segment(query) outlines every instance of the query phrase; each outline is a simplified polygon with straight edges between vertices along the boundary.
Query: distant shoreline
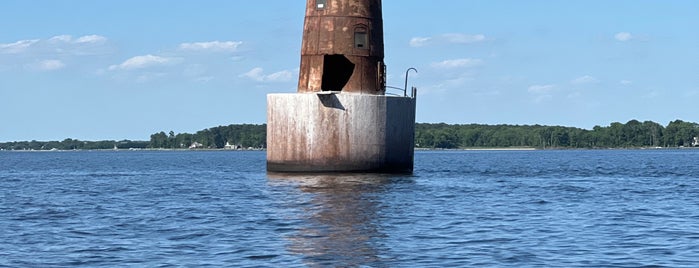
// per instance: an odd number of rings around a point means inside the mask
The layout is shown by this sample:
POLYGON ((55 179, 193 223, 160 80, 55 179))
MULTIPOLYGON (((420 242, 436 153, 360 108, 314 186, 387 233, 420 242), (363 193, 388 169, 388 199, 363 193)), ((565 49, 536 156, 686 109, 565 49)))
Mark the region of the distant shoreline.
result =
MULTIPOLYGON (((581 149, 680 149, 694 147, 699 147, 699 124, 680 120, 672 121, 665 126, 651 121, 630 120, 626 123, 613 122, 608 126, 596 126, 591 130, 570 127, 534 125, 505 125, 424 123, 416 123, 414 141, 417 150, 477 150, 500 151, 560 150, 581 149)), ((68 138, 62 141, 28 141, 0 142, 0 149, 11 150, 49 150, 54 148, 61 150, 92 150, 127 149, 132 148, 154 150, 161 150, 154 148, 193 149, 197 150, 208 149, 245 149, 266 147, 266 124, 230 124, 232 125, 214 127, 191 133, 160 132, 152 134, 147 141, 120 140, 86 141, 76 140, 68 138)))
MULTIPOLYGON (((625 148, 544 148, 522 147, 496 147, 492 148, 482 147, 477 148, 415 148, 414 151, 432 151, 436 152, 443 151, 553 151, 557 150, 564 151, 587 150, 699 150, 699 147, 639 147, 635 148, 631 147, 625 148)), ((63 150, 58 149, 42 150, 10 150, 0 149, 0 152, 84 152, 131 152, 144 151, 155 152, 159 151, 164 152, 174 151, 183 152, 223 151, 228 152, 244 152, 265 151, 267 150, 262 148, 246 149, 224 149, 220 148, 202 149, 170 148, 132 148, 130 149, 85 149, 63 150)))
POLYGON ((449 149, 443 148, 415 148, 415 151, 524 151, 545 150, 540 148, 526 147, 495 147, 491 148, 485 147, 475 147, 473 148, 447 148, 449 149))
POLYGON ((82 151, 87 152, 91 151, 98 152, 124 152, 153 151, 189 151, 193 152, 200 151, 238 151, 242 152, 259 151, 267 151, 264 149, 215 149, 198 149, 176 148, 132 148, 130 149, 78 149, 64 150, 60 149, 38 150, 10 150, 0 149, 0 151, 5 152, 78 152, 82 151))

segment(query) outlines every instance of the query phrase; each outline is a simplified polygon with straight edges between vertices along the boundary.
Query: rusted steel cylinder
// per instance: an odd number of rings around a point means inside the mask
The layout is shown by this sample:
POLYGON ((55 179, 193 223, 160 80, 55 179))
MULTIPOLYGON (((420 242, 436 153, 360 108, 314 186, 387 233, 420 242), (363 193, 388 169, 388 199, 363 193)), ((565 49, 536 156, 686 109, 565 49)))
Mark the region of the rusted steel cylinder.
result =
POLYGON ((340 91, 350 93, 381 95, 385 94, 385 76, 383 28, 381 0, 308 0, 304 25, 298 92, 302 93, 328 91, 340 91))

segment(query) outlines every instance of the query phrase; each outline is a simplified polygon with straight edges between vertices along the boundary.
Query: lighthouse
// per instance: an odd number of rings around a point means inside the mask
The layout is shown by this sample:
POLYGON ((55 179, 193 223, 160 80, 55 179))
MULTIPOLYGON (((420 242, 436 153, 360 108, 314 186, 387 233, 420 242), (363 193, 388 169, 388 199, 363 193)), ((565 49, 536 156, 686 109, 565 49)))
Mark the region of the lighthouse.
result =
POLYGON ((385 90, 385 75, 382 13, 380 0, 307 0, 307 6, 304 27, 298 92, 339 91, 346 93, 375 94, 383 95, 385 90))
POLYGON ((413 169, 415 117, 415 93, 394 95, 386 94, 386 67, 384 60, 383 22, 381 0, 307 0, 302 43, 298 89, 296 93, 267 95, 267 170, 273 172, 365 172, 410 173, 413 169))

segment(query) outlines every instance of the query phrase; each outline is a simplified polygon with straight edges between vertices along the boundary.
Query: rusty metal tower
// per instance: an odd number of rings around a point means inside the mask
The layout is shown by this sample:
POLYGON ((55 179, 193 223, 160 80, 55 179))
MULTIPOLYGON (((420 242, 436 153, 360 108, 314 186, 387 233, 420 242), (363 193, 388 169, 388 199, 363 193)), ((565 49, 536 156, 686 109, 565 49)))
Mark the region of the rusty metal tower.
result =
POLYGON ((415 115, 415 90, 411 96, 386 96, 386 68, 384 64, 383 26, 381 0, 308 0, 304 25, 299 81, 297 93, 267 95, 267 170, 276 172, 413 172, 415 115))
POLYGON ((307 5, 304 26, 298 92, 338 91, 356 93, 383 95, 385 91, 385 76, 383 26, 381 0, 307 0, 307 5))

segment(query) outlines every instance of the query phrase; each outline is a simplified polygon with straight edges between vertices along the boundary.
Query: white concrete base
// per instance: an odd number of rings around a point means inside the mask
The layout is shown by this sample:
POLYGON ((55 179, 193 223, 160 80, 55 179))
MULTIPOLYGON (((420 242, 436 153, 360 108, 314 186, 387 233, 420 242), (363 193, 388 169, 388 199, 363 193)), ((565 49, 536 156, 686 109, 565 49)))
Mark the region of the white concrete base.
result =
POLYGON ((407 97, 332 93, 315 93, 273 94, 267 95, 267 170, 275 172, 391 172, 410 173, 413 169, 415 118, 415 99, 407 97))

